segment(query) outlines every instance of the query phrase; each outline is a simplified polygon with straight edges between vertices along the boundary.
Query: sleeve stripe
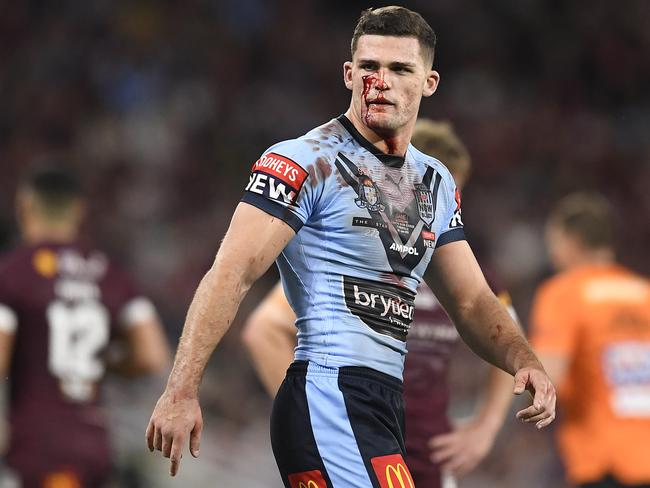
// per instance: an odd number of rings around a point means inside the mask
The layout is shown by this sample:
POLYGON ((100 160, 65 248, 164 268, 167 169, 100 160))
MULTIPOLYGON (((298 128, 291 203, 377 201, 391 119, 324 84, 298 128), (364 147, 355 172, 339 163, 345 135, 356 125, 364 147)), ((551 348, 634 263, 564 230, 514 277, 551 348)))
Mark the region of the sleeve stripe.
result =
POLYGON ((18 323, 17 317, 13 310, 6 305, 0 304, 0 331, 9 334, 14 333, 17 327, 18 323))
POLYGON ((151 301, 143 297, 138 297, 131 300, 124 305, 119 315, 120 324, 124 327, 128 327, 156 319, 157 315, 156 310, 151 301))
POLYGON ((291 227, 296 233, 301 229, 304 224, 301 219, 288 209, 280 204, 275 202, 255 193, 246 192, 242 198, 241 201, 249 204, 283 221, 291 227))
POLYGON ((453 229, 444 233, 440 235, 436 244, 436 249, 449 243, 462 240, 466 240, 466 237, 463 228, 456 228, 458 229, 453 229))

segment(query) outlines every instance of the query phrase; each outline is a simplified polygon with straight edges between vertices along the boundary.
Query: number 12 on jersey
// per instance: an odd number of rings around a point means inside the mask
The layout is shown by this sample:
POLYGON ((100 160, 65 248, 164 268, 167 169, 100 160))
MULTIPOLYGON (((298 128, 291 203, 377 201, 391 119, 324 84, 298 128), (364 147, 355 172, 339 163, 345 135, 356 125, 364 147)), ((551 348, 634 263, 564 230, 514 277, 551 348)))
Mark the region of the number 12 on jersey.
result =
POLYGON ((51 373, 60 380, 61 389, 65 396, 71 400, 82 402, 91 400, 94 396, 95 391, 94 384, 104 375, 105 367, 99 356, 99 352, 108 344, 110 319, 107 309, 100 303, 94 300, 71 304, 56 299, 47 307, 47 317, 49 325, 49 351, 48 366, 51 373))

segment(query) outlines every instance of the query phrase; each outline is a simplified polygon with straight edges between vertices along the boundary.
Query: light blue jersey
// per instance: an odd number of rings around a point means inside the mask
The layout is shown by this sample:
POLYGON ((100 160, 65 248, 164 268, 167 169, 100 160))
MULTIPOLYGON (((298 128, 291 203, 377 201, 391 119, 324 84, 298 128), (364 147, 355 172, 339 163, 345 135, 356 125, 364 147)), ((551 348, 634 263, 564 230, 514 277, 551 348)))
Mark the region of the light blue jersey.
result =
POLYGON ((242 201, 255 206, 284 221, 296 231, 296 236, 286 247, 277 260, 286 296, 297 316, 298 340, 295 355, 296 360, 307 360, 323 366, 365 366, 401 379, 406 348, 406 337, 413 317, 415 292, 435 249, 445 244, 465 238, 460 211, 460 199, 449 171, 437 160, 422 153, 410 145, 404 158, 383 153, 363 137, 345 116, 341 116, 296 139, 282 142, 270 147, 255 164, 242 201))

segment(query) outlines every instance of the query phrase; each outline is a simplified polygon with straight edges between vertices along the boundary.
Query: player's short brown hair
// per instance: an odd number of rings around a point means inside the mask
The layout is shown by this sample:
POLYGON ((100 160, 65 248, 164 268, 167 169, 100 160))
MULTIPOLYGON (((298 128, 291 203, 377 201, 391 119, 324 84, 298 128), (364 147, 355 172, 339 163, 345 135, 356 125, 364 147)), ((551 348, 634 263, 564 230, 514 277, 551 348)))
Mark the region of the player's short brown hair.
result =
POLYGON ((426 154, 434 157, 442 162, 449 170, 455 178, 460 177, 464 180, 468 178, 471 171, 471 159, 468 150, 455 132, 451 123, 444 121, 434 121, 430 119, 419 119, 415 125, 412 137, 411 142, 416 148, 426 154))
POLYGON ((609 203, 602 195, 594 193, 574 193, 565 197, 558 202, 549 216, 549 224, 558 227, 568 234, 578 237, 585 246, 594 249, 614 247, 614 220, 613 211, 609 203))
POLYGON ((351 43, 351 53, 354 57, 359 39, 362 35, 378 35, 402 37, 414 37, 419 41, 421 53, 429 66, 433 65, 436 40, 436 33, 421 15, 404 7, 396 6, 388 6, 376 9, 370 8, 362 12, 354 31, 351 43))

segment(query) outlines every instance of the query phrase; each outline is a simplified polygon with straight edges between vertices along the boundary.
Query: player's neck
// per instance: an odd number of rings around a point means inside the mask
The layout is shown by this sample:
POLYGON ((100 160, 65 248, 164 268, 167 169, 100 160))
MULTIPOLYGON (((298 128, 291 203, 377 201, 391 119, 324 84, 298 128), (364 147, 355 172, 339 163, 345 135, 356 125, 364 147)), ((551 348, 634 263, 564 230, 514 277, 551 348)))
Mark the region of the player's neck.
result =
POLYGON ((67 243, 74 242, 78 236, 78 230, 73 226, 66 224, 42 224, 40 225, 33 225, 23 228, 23 240, 30 245, 35 245, 43 243, 67 243))
POLYGON ((405 129, 389 136, 379 134, 367 126, 355 113, 351 106, 344 114, 362 136, 384 153, 392 155, 404 157, 410 141, 412 133, 412 126, 404 128, 405 129))
POLYGON ((604 248, 602 249, 587 249, 582 252, 577 254, 571 261, 571 269, 583 267, 591 267, 610 266, 616 264, 616 257, 614 251, 608 248, 604 248))

